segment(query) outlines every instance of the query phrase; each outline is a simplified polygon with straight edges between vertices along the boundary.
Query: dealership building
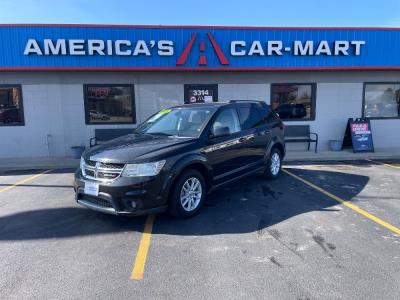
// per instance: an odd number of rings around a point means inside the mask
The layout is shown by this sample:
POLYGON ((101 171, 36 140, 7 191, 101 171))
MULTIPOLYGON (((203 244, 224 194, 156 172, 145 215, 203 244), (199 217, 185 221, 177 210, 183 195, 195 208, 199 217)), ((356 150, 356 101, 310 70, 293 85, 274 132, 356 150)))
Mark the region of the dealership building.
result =
MULTIPOLYGON (((0 158, 17 157, 71 156, 71 147, 83 145, 89 146, 89 141, 95 134, 95 128, 133 128, 160 109, 186 103, 237 100, 263 100, 278 112, 286 125, 308 124, 319 136, 321 149, 327 149, 329 140, 342 140, 348 118, 370 117, 375 149, 400 148, 400 30, 393 28, 270 28, 248 27, 168 26, 52 25, 32 25, 2 24, 0 30, 0 158)), ((295 149, 306 149, 306 145, 291 145, 295 149)))

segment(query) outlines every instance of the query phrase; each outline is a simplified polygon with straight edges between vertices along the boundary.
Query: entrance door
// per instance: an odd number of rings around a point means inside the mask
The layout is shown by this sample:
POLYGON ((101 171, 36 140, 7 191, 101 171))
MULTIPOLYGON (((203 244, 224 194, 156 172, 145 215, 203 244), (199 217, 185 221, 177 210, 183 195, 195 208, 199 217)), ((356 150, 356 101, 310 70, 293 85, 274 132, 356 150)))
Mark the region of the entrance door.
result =
POLYGON ((187 104, 194 103, 198 103, 217 102, 218 100, 218 85, 216 84, 186 84, 184 87, 184 103, 187 104))

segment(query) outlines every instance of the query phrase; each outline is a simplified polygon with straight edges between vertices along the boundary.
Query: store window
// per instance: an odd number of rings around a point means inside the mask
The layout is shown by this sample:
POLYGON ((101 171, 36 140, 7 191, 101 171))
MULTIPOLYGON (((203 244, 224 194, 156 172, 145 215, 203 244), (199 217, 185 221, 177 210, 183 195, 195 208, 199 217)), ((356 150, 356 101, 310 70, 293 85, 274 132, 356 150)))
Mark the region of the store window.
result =
POLYGON ((134 87, 131 85, 85 85, 84 89, 85 93, 85 102, 86 124, 115 124, 136 123, 134 95, 134 87))
POLYGON ((0 126, 24 126, 24 118, 22 97, 21 86, 0 86, 0 126))
POLYGON ((218 100, 218 85, 216 84, 188 84, 184 85, 184 98, 185 96, 184 103, 187 104, 194 103, 198 103, 217 102, 218 100))
POLYGON ((315 84, 271 84, 271 108, 277 112, 282 120, 315 120, 315 84))
POLYGON ((400 117, 400 83, 366 83, 364 90, 364 99, 363 116, 371 118, 396 118, 400 117))

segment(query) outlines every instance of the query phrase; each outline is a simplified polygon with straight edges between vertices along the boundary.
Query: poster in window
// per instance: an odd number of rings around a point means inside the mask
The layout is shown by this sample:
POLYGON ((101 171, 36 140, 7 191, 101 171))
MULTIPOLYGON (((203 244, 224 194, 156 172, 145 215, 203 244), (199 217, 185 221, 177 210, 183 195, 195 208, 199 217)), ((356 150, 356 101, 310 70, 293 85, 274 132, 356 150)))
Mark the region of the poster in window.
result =
POLYGON ((91 124, 112 123, 116 124, 131 123, 135 123, 134 93, 133 86, 129 85, 85 85, 85 95, 86 123, 91 124))
POLYGON ((218 100, 218 89, 217 85, 185 85, 185 97, 184 102, 185 104, 196 103, 206 103, 217 102, 218 100))

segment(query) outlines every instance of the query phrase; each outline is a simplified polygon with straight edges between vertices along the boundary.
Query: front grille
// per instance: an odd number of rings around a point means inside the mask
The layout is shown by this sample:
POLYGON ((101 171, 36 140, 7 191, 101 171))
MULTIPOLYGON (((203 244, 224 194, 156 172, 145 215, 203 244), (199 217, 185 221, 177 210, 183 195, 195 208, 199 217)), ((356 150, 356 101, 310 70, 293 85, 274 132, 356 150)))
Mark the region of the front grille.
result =
POLYGON ((103 168, 114 169, 122 169, 124 166, 124 164, 116 164, 106 163, 102 163, 99 165, 103 168))
POLYGON ((85 171, 87 176, 95 177, 95 172, 93 170, 87 169, 85 171))
POLYGON ((109 163, 99 162, 91 160, 85 160, 85 164, 88 166, 95 167, 97 162, 100 168, 113 169, 122 169, 124 166, 124 164, 109 163))
POLYGON ((112 204, 109 202, 103 199, 95 198, 97 197, 92 197, 88 195, 84 195, 83 200, 90 203, 95 205, 98 206, 109 208, 113 208, 112 204))
POLYGON ((101 181, 110 181, 114 180, 120 176, 125 165, 123 164, 106 163, 90 160, 86 160, 82 168, 82 172, 84 176, 89 179, 101 181))
POLYGON ((86 165, 89 166, 95 167, 96 163, 96 161, 89 160, 85 160, 86 165))

